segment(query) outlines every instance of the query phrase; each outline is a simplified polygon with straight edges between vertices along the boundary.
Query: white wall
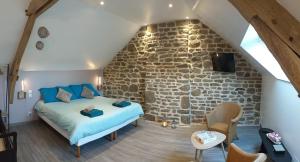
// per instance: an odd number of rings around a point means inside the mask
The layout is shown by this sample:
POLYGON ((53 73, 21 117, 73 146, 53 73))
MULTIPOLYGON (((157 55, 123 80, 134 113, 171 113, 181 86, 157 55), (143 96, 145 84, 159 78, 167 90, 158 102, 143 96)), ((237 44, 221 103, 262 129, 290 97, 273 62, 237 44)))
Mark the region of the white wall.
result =
POLYGON ((300 159, 300 138, 299 140, 300 134, 300 99, 297 92, 291 84, 287 82, 278 80, 271 76, 263 76, 263 86, 262 84, 263 92, 262 97, 261 106, 262 126, 265 127, 270 128, 274 130, 279 132, 283 137, 283 141, 289 151, 294 158, 294 161, 299 161, 296 159, 300 159))
POLYGON ((16 84, 15 95, 14 100, 14 104, 11 105, 10 110, 10 123, 15 123, 24 122, 36 119, 36 116, 33 110, 35 103, 39 100, 40 96, 38 89, 43 87, 62 86, 72 84, 76 84, 80 83, 89 82, 95 85, 97 82, 97 77, 99 74, 99 70, 79 70, 77 71, 46 71, 24 72, 20 72, 20 76, 19 80, 16 84), (25 91, 32 90, 33 94, 32 98, 28 98, 28 93, 26 100, 17 100, 17 92, 21 90, 21 80, 24 80, 25 86, 25 91), (28 116, 28 112, 33 112, 33 116, 28 116))

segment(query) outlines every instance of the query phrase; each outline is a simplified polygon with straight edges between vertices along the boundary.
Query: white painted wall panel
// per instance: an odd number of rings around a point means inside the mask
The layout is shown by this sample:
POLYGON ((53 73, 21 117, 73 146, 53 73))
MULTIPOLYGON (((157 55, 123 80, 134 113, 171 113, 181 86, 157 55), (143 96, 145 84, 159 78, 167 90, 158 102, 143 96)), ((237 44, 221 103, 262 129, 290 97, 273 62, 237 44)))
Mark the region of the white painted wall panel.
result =
POLYGON ((296 91, 293 86, 289 83, 284 81, 277 80, 272 76, 263 76, 263 86, 262 84, 263 91, 261 104, 261 108, 262 126, 265 127, 270 128, 278 132, 282 135, 284 144, 285 144, 292 155, 294 156, 295 160, 300 159, 300 148, 299 150, 300 142, 299 138, 300 134, 300 125, 299 127, 300 119, 300 99, 296 91))

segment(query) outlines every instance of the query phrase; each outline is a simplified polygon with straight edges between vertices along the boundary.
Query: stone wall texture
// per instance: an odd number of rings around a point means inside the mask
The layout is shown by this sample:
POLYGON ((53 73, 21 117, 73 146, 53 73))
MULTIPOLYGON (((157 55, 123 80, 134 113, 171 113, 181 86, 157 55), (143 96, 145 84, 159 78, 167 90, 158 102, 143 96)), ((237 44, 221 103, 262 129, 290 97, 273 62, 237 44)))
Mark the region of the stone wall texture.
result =
POLYGON ((225 102, 234 102, 239 104, 245 112, 239 123, 243 125, 255 125, 259 124, 260 113, 261 87, 262 79, 260 74, 234 49, 216 33, 198 20, 182 20, 178 21, 149 25, 142 27, 127 45, 114 58, 110 64, 105 67, 104 72, 104 83, 103 87, 104 95, 110 97, 123 98, 127 98, 142 104, 145 112, 145 119, 159 121, 164 115, 169 120, 175 120, 180 124, 205 123, 205 114, 213 110, 216 105, 225 102), (227 52, 234 53, 236 64, 236 73, 231 73, 217 72, 212 70, 211 54, 221 53, 219 52, 227 52))

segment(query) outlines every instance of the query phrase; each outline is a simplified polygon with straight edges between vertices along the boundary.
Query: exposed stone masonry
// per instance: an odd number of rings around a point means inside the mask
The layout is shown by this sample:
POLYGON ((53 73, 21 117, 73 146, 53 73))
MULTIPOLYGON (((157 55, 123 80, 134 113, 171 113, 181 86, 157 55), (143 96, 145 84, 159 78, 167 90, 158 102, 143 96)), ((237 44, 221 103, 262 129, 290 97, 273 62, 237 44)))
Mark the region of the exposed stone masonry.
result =
POLYGON ((125 98, 129 98, 142 104, 146 114, 145 119, 159 121, 165 114, 169 120, 175 120, 182 124, 197 123, 201 123, 205 122, 204 115, 210 111, 218 104, 225 102, 236 102, 244 109, 245 113, 239 124, 250 125, 258 124, 260 115, 261 75, 236 51, 218 35, 206 26, 197 20, 183 20, 171 22, 151 25, 146 27, 142 27, 124 49, 120 51, 108 66, 104 70, 104 94, 110 97, 125 98), (212 64, 210 55, 219 52, 231 52, 235 54, 236 68, 236 73, 230 73, 216 72, 212 70, 212 64))

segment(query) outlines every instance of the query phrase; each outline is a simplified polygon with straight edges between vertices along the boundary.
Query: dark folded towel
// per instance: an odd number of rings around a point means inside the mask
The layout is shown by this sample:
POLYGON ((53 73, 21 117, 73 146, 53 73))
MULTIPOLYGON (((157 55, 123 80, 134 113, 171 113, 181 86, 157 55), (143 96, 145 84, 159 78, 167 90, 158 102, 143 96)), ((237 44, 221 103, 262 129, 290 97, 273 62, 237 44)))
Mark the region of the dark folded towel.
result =
POLYGON ((112 104, 113 106, 120 107, 121 108, 126 107, 130 105, 131 105, 131 103, 127 101, 122 101, 120 102, 116 102, 112 104))
POLYGON ((103 111, 101 110, 95 109, 93 109, 87 112, 83 110, 80 111, 81 114, 85 116, 87 116, 91 118, 103 115, 103 111))

